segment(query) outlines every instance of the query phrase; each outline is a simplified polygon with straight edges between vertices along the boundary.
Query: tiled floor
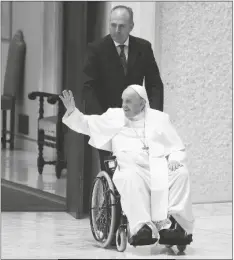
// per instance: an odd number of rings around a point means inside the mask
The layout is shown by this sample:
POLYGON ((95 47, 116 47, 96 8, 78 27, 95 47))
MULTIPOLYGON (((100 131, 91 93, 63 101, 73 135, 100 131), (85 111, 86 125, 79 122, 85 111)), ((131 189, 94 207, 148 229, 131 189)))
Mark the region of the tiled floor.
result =
POLYGON ((54 194, 64 197, 66 197, 66 171, 64 171, 60 179, 57 179, 55 175, 55 167, 50 165, 44 166, 44 170, 42 175, 39 175, 37 169, 37 152, 30 152, 22 150, 17 150, 11 151, 7 149, 5 150, 1 150, 1 178, 14 182, 22 184, 48 192, 54 194))
POLYGON ((126 251, 122 253, 118 252, 115 248, 111 249, 102 249, 97 246, 92 236, 88 219, 77 220, 66 213, 53 213, 49 212, 41 213, 2 213, 2 258, 5 259, 64 259, 64 258, 75 259, 84 258, 97 259, 137 258, 156 259, 232 259, 232 206, 230 202, 225 204, 220 204, 194 205, 194 211, 196 218, 195 232, 193 237, 194 241, 186 250, 184 254, 178 254, 177 248, 168 249, 161 245, 154 245, 134 248, 128 245, 126 251))

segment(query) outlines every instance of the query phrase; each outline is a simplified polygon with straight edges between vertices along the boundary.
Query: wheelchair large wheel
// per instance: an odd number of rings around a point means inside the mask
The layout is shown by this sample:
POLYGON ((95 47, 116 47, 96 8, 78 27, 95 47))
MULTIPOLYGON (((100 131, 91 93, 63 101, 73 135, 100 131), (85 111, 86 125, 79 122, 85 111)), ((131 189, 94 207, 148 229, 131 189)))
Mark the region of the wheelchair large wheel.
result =
POLYGON ((90 223, 93 236, 97 242, 99 246, 103 248, 107 248, 115 238, 116 224, 117 226, 116 215, 117 210, 116 207, 116 201, 114 185, 110 177, 105 171, 101 171, 97 176, 94 181, 91 194, 90 201, 90 223))

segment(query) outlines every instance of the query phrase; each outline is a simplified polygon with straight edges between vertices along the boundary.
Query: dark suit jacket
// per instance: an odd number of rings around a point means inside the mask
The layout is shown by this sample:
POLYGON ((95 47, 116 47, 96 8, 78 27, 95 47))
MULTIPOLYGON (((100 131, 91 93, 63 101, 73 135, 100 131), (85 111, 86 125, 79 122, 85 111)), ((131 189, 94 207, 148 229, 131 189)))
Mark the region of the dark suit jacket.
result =
POLYGON ((125 76, 116 47, 109 34, 102 39, 89 44, 84 66, 83 81, 84 85, 83 92, 85 103, 85 113, 90 114, 101 114, 111 107, 121 107, 122 103, 121 97, 123 91, 128 85, 135 84, 142 85, 145 76, 145 85, 150 102, 151 108, 163 111, 163 84, 160 75, 159 70, 154 57, 150 42, 143 39, 132 36, 129 36, 128 68, 127 76, 125 76))

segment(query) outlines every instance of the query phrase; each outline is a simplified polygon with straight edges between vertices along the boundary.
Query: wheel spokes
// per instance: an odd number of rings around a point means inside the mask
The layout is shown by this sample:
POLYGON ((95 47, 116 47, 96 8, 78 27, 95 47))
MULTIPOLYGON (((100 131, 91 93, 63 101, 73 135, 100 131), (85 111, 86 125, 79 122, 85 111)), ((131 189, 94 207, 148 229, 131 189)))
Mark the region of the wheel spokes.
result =
POLYGON ((112 221, 111 210, 112 205, 111 202, 111 193, 112 193, 108 186, 108 184, 105 178, 101 178, 100 181, 101 185, 99 185, 100 189, 98 187, 96 190, 95 199, 95 203, 96 205, 94 207, 93 202, 91 208, 94 225, 94 230, 97 237, 100 242, 100 240, 102 241, 107 239, 109 234, 111 221, 112 221))

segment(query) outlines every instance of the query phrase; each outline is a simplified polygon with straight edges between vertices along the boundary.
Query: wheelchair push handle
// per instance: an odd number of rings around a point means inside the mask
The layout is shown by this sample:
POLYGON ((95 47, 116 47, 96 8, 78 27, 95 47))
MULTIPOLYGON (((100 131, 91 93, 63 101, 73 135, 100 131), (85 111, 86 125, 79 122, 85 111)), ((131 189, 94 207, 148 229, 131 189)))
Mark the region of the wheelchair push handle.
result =
POLYGON ((104 164, 107 171, 109 173, 113 174, 117 166, 117 163, 116 156, 107 156, 105 157, 104 158, 104 164))

